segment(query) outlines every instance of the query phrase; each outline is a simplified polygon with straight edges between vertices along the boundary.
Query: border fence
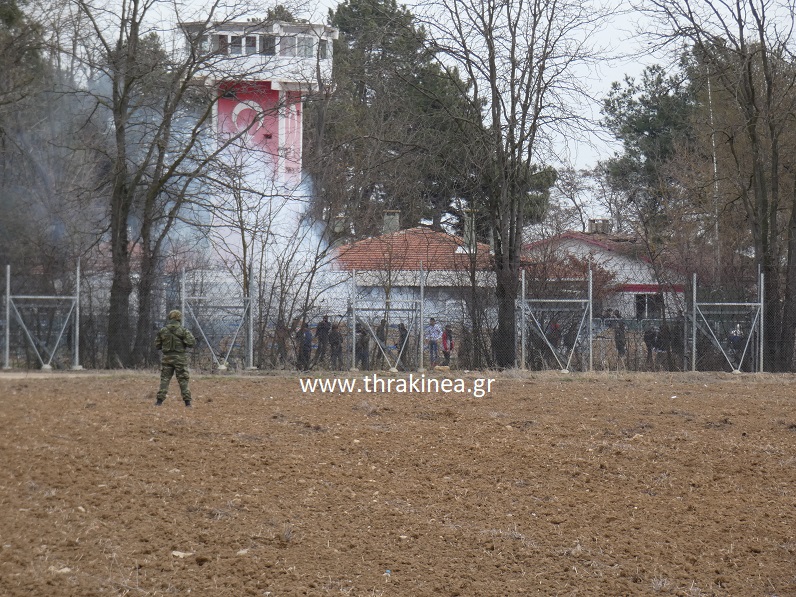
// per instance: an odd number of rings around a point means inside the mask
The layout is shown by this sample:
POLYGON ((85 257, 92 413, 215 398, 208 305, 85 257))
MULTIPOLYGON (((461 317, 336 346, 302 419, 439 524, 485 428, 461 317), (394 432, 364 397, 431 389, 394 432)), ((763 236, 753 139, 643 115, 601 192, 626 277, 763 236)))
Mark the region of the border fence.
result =
MULTIPOLYGON (((246 273, 204 268, 163 274, 155 288, 152 337, 171 308, 180 308, 199 343, 192 354, 192 366, 204 371, 294 369, 300 365, 302 323, 308 322, 312 339, 309 362, 301 368, 320 370, 361 368, 391 370, 424 370, 430 365, 423 335, 429 318, 451 325, 456 344, 449 366, 462 369, 485 369, 495 366, 495 344, 507 340, 496 337, 496 305, 493 288, 447 282, 448 286, 427 286, 428 272, 411 272, 400 288, 387 289, 358 278, 358 272, 340 273, 347 280, 309 300, 285 296, 250 269, 246 273), (341 338, 337 359, 318 325, 325 315, 341 338)), ((583 371, 597 370, 762 372, 765 367, 763 275, 729 291, 704 285, 693 275, 689 284, 662 286, 656 289, 625 286, 597 287, 590 268, 585 275, 550 284, 522 273, 516 305, 516 368, 534 370, 583 371)), ((2 308, 3 368, 62 369, 103 368, 107 341, 107 305, 110 283, 106 272, 85 271, 78 262, 73 273, 54 281, 41 274, 26 272, 18 277, 6 266, 2 308)), ((153 347, 144 366, 156 364, 157 355, 153 347)))

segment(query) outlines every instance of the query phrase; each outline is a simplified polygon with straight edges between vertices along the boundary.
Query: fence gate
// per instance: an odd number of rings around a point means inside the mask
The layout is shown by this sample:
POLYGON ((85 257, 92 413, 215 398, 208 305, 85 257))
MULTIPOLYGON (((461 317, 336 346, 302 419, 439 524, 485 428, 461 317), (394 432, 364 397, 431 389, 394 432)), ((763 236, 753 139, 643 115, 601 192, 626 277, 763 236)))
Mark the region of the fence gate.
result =
POLYGON ((546 363, 545 357, 551 356, 560 371, 567 372, 571 370, 574 360, 578 358, 580 367, 591 371, 593 367, 592 328, 592 271, 588 272, 588 298, 525 299, 525 273, 523 269, 521 278, 522 294, 520 301, 521 359, 520 368, 525 369, 527 365, 529 343, 534 354, 530 355, 546 363), (587 352, 587 362, 583 361, 584 352, 587 352))
POLYGON ((725 360, 735 374, 744 370, 763 372, 763 328, 763 290, 764 274, 760 273, 758 280, 758 296, 756 302, 726 302, 720 303, 698 302, 697 297, 697 276, 693 274, 693 320, 691 341, 692 371, 697 370, 697 355, 706 353, 704 341, 715 348, 720 356, 725 360))

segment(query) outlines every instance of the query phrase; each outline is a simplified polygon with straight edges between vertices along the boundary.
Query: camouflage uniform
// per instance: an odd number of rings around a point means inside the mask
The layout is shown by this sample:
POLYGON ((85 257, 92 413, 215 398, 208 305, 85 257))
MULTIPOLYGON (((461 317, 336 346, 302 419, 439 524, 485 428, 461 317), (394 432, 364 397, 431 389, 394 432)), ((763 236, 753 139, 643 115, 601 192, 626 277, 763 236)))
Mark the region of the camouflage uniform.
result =
POLYGON ((191 396, 189 385, 188 358, 185 349, 195 346, 195 339, 191 332, 181 325, 182 316, 180 311, 174 310, 169 313, 169 323, 158 332, 155 341, 156 348, 162 351, 160 388, 157 395, 157 406, 165 400, 172 375, 176 376, 186 406, 191 406, 191 396))

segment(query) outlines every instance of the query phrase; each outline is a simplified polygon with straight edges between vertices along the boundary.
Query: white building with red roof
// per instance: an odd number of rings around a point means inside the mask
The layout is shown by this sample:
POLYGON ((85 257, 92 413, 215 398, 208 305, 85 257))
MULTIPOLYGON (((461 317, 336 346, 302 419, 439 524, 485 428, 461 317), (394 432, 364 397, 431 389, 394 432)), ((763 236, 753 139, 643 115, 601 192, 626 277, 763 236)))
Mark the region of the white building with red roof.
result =
POLYGON ((494 288, 494 276, 489 245, 482 243, 468 243, 464 238, 441 231, 422 226, 400 230, 393 230, 381 235, 364 239, 337 248, 333 263, 337 271, 355 274, 359 299, 374 305, 386 302, 419 301, 421 284, 423 288, 425 310, 429 313, 441 313, 460 308, 467 296, 474 289, 494 288))
POLYGON ((653 262, 646 244, 636 236, 610 233, 610 228, 604 220, 591 221, 588 232, 569 231, 525 245, 524 250, 527 260, 536 263, 565 262, 569 259, 591 263, 600 268, 608 280, 608 291, 602 301, 601 310, 618 311, 622 318, 648 319, 659 319, 664 313, 672 317, 685 308, 684 301, 684 285, 686 281, 683 275, 670 266, 653 262))

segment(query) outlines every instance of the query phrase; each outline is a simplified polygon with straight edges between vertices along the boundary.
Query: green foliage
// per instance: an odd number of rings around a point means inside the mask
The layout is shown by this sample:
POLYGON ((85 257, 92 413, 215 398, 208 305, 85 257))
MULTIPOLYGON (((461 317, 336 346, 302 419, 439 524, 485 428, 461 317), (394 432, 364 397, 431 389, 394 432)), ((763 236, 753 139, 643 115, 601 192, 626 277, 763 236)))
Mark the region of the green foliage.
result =
POLYGON ((640 216, 651 223, 659 215, 661 198, 666 192, 667 182, 663 173, 663 167, 673 156, 679 144, 691 142, 691 117, 696 108, 695 90, 685 74, 674 76, 668 75, 661 66, 656 65, 645 68, 639 83, 633 78, 626 78, 624 86, 615 82, 603 104, 604 123, 617 139, 623 141, 623 154, 605 161, 602 165, 611 186, 625 195, 641 211, 640 216))
POLYGON ((42 41, 38 24, 28 19, 14 0, 0 0, 0 107, 18 101, 31 93, 36 85, 45 81, 45 66, 41 55, 42 41))
MULTIPOLYGON (((340 38, 335 44, 334 94, 324 108, 324 138, 326 146, 334 149, 306 162, 323 188, 325 206, 354 222, 357 237, 379 232, 382 209, 399 209, 402 214, 402 226, 413 226, 426 217, 437 225, 451 209, 451 202, 473 192, 469 165, 473 161, 466 144, 471 137, 466 131, 481 119, 461 98, 460 88, 464 87, 457 71, 444 69, 426 47, 424 31, 415 25, 414 17, 404 5, 400 7, 392 0, 347 0, 329 15, 331 24, 340 30, 340 38)), ((314 130, 311 120, 307 129, 314 130)))
POLYGON ((0 0, 0 23, 3 29, 11 29, 20 25, 24 19, 23 13, 17 4, 14 0, 0 0))
POLYGON ((283 5, 280 4, 272 8, 268 8, 266 15, 266 21, 279 21, 291 23, 295 22, 295 18, 291 12, 283 5))
POLYGON ((525 213, 525 224, 531 224, 538 223, 542 221, 546 214, 549 206, 550 192, 558 178, 558 174, 556 170, 550 166, 542 168, 533 165, 527 175, 526 191, 527 195, 524 205, 525 213))

